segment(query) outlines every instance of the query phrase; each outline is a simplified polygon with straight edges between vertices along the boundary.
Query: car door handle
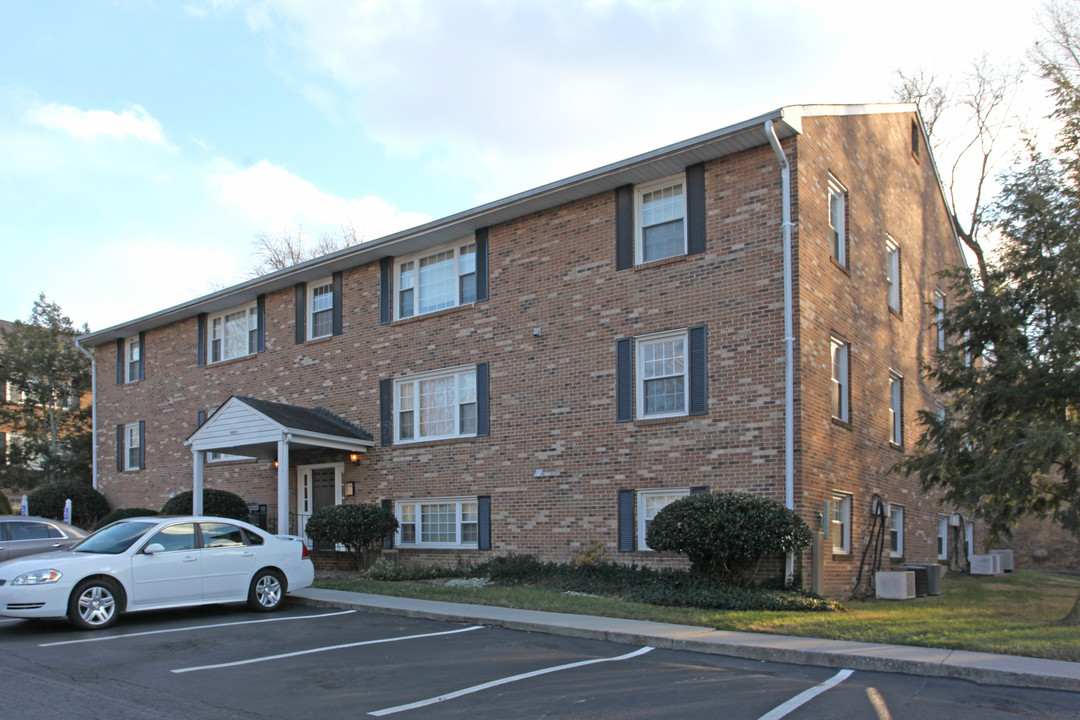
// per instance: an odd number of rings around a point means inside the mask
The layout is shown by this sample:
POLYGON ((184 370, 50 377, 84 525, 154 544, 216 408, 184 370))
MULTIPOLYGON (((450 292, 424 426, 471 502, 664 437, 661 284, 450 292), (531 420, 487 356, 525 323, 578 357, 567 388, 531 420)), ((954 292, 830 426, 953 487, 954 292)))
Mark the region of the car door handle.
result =
POLYGON ((194 562, 198 559, 194 556, 186 556, 183 558, 183 562, 194 562))
POLYGON ((255 553, 251 551, 246 551, 242 553, 243 558, 244 557, 251 557, 255 556, 255 553))
POLYGON ((57 548, 63 547, 61 543, 56 543, 52 545, 52 547, 57 548))

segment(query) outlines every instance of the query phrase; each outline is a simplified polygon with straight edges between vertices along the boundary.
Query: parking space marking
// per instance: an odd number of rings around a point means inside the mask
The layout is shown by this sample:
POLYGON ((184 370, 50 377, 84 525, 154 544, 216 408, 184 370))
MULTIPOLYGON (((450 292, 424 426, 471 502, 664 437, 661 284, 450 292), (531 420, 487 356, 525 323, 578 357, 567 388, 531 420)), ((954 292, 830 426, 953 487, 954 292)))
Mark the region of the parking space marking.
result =
POLYGON ((373 716, 383 716, 427 706, 502 685, 547 674, 600 663, 621 661, 644 655, 655 648, 647 646, 627 654, 616 657, 606 658, 600 658, 561 665, 520 674, 497 680, 473 686, 425 700, 375 711, 367 713, 373 716))
POLYGON ((355 609, 345 611, 312 615, 231 622, 197 626, 131 633, 101 637, 96 637, 39 644, 39 647, 47 647, 114 640, 145 636, 233 626, 297 620, 317 619, 355 613, 355 609))
POLYGON ((848 669, 844 669, 825 681, 799 694, 762 716, 759 720, 779 720, 807 702, 847 679, 855 671, 848 669))
POLYGON ((447 631, 388 638, 364 641, 317 648, 226 663, 191 667, 171 670, 170 672, 177 674, 251 664, 349 648, 362 646, 449 635, 483 629, 484 626, 471 626, 469 627, 447 631))

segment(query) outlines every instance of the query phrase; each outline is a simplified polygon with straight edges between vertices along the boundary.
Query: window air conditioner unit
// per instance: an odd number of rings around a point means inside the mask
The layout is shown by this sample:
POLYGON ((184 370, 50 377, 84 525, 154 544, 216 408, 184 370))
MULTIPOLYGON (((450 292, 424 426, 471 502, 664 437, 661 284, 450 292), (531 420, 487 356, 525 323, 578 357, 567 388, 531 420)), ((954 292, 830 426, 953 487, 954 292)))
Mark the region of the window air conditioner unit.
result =
POLYGON ((959 514, 954 513, 949 516, 948 523, 950 527, 960 527, 961 523, 961 519, 959 514))
POLYGON ((887 518, 889 516, 890 510, 889 504, 877 498, 873 498, 871 505, 871 514, 876 515, 880 512, 884 514, 887 518))

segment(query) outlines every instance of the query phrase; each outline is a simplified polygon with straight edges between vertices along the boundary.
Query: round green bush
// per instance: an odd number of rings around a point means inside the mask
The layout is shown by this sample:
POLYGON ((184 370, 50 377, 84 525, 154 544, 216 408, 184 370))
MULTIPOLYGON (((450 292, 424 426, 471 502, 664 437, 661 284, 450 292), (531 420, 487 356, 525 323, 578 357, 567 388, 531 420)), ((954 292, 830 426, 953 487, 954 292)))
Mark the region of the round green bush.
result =
MULTIPOLYGON (((203 515, 222 517, 246 521, 249 516, 248 504, 239 496, 227 491, 203 488, 203 515)), ((193 491, 184 491, 169 499, 161 508, 160 515, 191 515, 193 511, 193 491)))
POLYGON ((158 515, 158 511, 144 508, 124 508, 112 511, 98 522, 94 528, 95 531, 119 520, 132 517, 149 516, 154 516, 158 515))
POLYGON ((4 493, 0 492, 0 515, 10 515, 15 514, 8 498, 4 493))
POLYGON ((746 580, 745 576, 764 556, 801 550, 812 543, 812 534, 804 521, 778 501, 760 496, 741 493, 702 493, 688 496, 672 503, 660 510, 650 524, 646 538, 649 547, 656 550, 684 553, 689 557, 695 572, 731 581, 746 580))
POLYGON ((342 544, 354 555, 359 569, 363 568, 366 553, 381 543, 386 536, 396 531, 399 523, 391 512, 373 504, 352 504, 328 506, 316 510, 308 520, 306 526, 306 534, 313 542, 342 544))
POLYGON ((72 524, 84 528, 92 527, 98 519, 109 513, 109 506, 105 497, 86 482, 66 480, 46 484, 36 489, 28 495, 29 514, 53 519, 62 520, 66 500, 72 500, 72 524))

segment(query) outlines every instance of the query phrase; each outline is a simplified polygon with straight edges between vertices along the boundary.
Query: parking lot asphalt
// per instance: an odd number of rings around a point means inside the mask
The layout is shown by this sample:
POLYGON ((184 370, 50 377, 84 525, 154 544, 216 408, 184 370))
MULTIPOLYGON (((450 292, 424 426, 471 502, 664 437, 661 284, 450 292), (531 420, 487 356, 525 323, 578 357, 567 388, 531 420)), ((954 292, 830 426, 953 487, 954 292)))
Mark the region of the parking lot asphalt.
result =
POLYGON ((473 623, 577 637, 770 661, 834 668, 845 668, 962 679, 981 684, 1064 690, 1080 692, 1080 663, 965 651, 714 630, 692 626, 404 598, 311 588, 291 593, 292 602, 393 613, 416 617, 473 623))
POLYGON ((107 632, 79 632, 63 622, 0 621, 0 717, 24 719, 233 718, 678 718, 721 717, 733 720, 765 720, 856 717, 929 720, 963 718, 1076 718, 1079 697, 1071 692, 983 686, 960 680, 788 664, 534 632, 484 625, 315 606, 293 605, 271 617, 228 606, 129 615, 107 632))

